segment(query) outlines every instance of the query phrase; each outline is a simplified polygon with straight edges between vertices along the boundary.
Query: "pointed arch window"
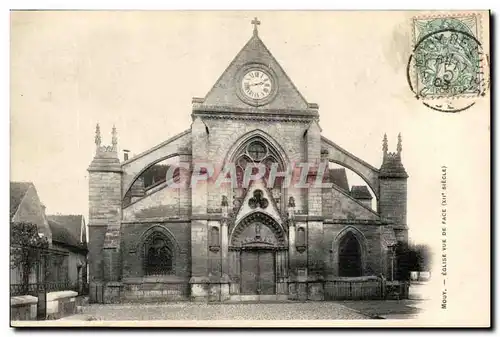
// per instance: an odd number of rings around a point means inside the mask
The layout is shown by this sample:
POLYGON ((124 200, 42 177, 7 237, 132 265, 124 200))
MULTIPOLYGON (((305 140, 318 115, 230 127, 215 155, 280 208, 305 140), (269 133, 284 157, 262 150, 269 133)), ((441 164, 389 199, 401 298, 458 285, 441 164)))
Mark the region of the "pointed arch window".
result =
POLYGON ((154 275, 168 275, 174 273, 174 250, 171 242, 164 234, 157 232, 153 232, 147 239, 144 244, 144 274, 149 276, 154 275))
POLYGON ((347 232, 341 240, 339 244, 339 276, 350 277, 355 277, 362 276, 361 246, 358 240, 355 235, 351 232, 347 232))
POLYGON ((237 172, 239 171, 243 173, 248 165, 260 163, 264 164, 267 168, 266 173, 269 171, 272 164, 278 164, 278 171, 283 170, 283 163, 279 160, 279 156, 277 152, 271 147, 261 138, 257 137, 250 140, 240 149, 240 152, 235 155, 234 160, 236 164, 237 172))
MULTIPOLYGON (((246 190, 245 189, 244 174, 247 167, 252 167, 251 174, 256 174, 258 169, 256 165, 265 165, 264 180, 267 184, 272 167, 276 165, 276 172, 283 172, 285 164, 282 161, 280 156, 274 147, 269 144, 263 137, 253 137, 247 141, 241 146, 239 151, 233 156, 236 167, 237 185, 234 191, 233 209, 237 210, 242 201, 246 190)), ((281 198, 282 194, 282 187, 284 178, 274 176, 274 182, 270 189, 275 203, 280 210, 282 206, 282 202, 281 198)))

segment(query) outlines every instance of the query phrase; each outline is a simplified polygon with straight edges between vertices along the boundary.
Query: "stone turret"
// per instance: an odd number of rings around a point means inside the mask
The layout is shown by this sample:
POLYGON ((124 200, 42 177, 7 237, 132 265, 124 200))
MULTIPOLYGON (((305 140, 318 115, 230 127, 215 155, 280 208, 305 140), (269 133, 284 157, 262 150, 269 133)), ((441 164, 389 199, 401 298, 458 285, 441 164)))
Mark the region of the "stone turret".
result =
POLYGON ((100 128, 99 124, 96 124, 95 139, 96 149, 94 157, 88 169, 89 172, 100 172, 98 171, 107 172, 121 172, 120 162, 118 157, 117 144, 117 134, 116 129, 113 125, 112 134, 112 145, 109 146, 101 145, 101 137, 100 128))
POLYGON ((121 208, 121 176, 122 172, 118 156, 117 141, 117 132, 114 125, 112 131, 112 146, 101 145, 101 136, 99 124, 97 125, 95 137, 96 151, 93 159, 88 169, 89 175, 89 256, 91 293, 89 298, 93 302, 107 302, 108 292, 105 287, 104 298, 100 296, 100 287, 111 281, 118 281, 120 276, 119 257, 121 208))
POLYGON ((388 152, 388 146, 387 137, 388 136, 384 135, 383 146, 383 160, 382 165, 380 169, 380 178, 409 178, 402 163, 401 157, 402 147, 402 141, 401 134, 399 134, 398 137, 397 152, 388 152))
POLYGON ((383 147, 383 161, 380 170, 379 178, 380 184, 380 190, 379 211, 383 219, 393 222, 398 239, 406 241, 406 235, 407 213, 407 181, 408 175, 403 165, 401 156, 402 150, 402 142, 401 133, 398 136, 397 152, 388 152, 388 147, 387 136, 384 134, 383 147), (397 230, 398 226, 401 230, 397 230))

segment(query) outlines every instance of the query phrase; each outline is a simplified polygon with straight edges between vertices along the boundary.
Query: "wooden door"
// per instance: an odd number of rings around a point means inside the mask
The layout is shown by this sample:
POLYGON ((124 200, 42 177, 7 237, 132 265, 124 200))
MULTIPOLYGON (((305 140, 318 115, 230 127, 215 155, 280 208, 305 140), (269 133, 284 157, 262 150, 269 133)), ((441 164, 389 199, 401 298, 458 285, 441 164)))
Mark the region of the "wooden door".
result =
POLYGON ((275 294, 275 255, 273 251, 259 251, 259 277, 260 295, 266 295, 275 294))
POLYGON ((274 252, 270 251, 256 251, 245 251, 241 252, 241 294, 249 294, 256 295, 260 294, 264 295, 275 294, 275 263, 274 252))
POLYGON ((258 251, 242 251, 241 254, 241 260, 240 264, 241 268, 241 287, 240 294, 257 294, 258 284, 258 251))

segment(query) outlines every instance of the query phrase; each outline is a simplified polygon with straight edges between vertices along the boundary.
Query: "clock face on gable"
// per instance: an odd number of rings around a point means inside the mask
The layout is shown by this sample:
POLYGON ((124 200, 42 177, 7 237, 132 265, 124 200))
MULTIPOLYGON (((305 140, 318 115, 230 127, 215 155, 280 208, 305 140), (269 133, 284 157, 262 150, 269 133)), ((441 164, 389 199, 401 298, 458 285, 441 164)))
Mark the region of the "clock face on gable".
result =
POLYGON ((235 78, 235 87, 238 97, 247 104, 255 106, 263 106, 268 104, 276 97, 278 84, 276 75, 272 69, 263 64, 255 63, 251 63, 242 67, 235 78))
POLYGON ((249 98, 258 100, 266 98, 270 95, 273 89, 273 82, 270 76, 263 71, 259 69, 251 69, 244 74, 241 81, 241 89, 243 94, 249 98))

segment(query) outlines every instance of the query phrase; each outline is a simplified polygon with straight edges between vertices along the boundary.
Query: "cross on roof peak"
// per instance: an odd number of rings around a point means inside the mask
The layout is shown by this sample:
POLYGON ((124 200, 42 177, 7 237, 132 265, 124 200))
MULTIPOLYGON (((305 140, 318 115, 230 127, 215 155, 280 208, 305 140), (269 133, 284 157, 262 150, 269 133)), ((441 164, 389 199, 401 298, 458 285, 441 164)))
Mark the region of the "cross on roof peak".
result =
POLYGON ((251 22, 251 24, 255 25, 254 26, 254 28, 253 32, 255 36, 256 34, 257 36, 258 32, 257 26, 261 24, 261 20, 260 22, 256 16, 251 22))

